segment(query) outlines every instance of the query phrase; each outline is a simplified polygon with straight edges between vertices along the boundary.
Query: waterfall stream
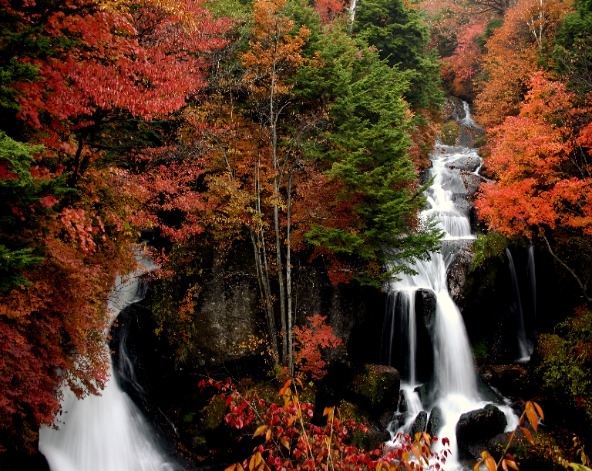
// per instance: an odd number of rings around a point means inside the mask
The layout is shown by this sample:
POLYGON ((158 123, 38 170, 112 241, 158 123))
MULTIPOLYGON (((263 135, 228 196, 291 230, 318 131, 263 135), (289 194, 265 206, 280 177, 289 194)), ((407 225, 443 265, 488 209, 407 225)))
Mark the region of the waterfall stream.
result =
MULTIPOLYGON (((391 281, 389 288, 391 301, 385 324, 390 330, 387 356, 391 359, 394 347, 390 343, 409 347, 405 355, 399 356, 405 360, 395 365, 401 372, 406 405, 422 403, 427 412, 438 406, 443 416, 443 425, 437 436, 449 438, 451 455, 446 464, 446 469, 462 468, 456 460, 457 452, 455 426, 462 413, 482 408, 486 403, 479 394, 473 358, 467 334, 461 314, 450 295, 447 284, 447 270, 459 252, 474 240, 475 236, 471 232, 466 188, 463 182, 461 169, 466 174, 477 174, 482 162, 476 150, 465 146, 450 146, 438 143, 431 155, 432 166, 429 171, 433 183, 427 191, 428 206, 421 214, 422 219, 433 218, 444 233, 441 251, 432 253, 429 260, 419 260, 411 267, 416 271, 416 275, 398 275, 398 279, 391 281), (420 293, 430 293, 435 303, 435 314, 429 334, 433 343, 433 376, 428 383, 429 395, 415 380, 422 375, 416 370, 418 350, 416 339, 416 317, 420 314, 415 306, 420 293), (421 399, 409 397, 422 389, 424 393, 421 399), (403 296, 406 302, 392 301, 403 296)), ((402 427, 400 419, 390 430, 394 437, 398 431, 409 432, 409 427, 418 411, 407 408, 407 417, 402 427)), ((464 117, 458 121, 461 127, 477 128, 470 115, 468 105, 464 104, 464 117)), ((507 431, 516 427, 516 417, 508 406, 498 406, 508 418, 507 431)))
MULTIPOLYGON (((135 404, 119 386, 114 377, 113 365, 111 363, 109 374, 110 378, 100 396, 88 396, 79 400, 69 388, 63 389, 62 414, 55 420, 59 428, 43 427, 40 431, 39 448, 48 461, 51 471, 174 471, 179 468, 162 454, 157 443, 153 440, 151 428, 135 404)), ((155 267, 148 258, 140 258, 141 268, 127 276, 118 278, 108 300, 108 311, 113 322, 122 310, 143 298, 143 286, 141 276, 155 267)), ((106 339, 105 348, 109 348, 106 339)))

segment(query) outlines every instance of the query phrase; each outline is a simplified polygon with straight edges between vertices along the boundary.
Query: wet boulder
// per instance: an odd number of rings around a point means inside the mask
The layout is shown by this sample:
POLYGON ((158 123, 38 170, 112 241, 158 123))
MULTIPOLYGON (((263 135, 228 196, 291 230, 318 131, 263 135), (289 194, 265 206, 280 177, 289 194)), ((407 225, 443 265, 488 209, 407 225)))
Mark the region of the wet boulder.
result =
POLYGON ((415 436, 416 433, 421 433, 426 431, 428 419, 428 415, 426 411, 420 411, 417 415, 412 425, 411 430, 411 437, 415 436))
POLYGON ((456 425, 456 439, 458 444, 459 454, 462 456, 477 457, 481 451, 492 445, 490 441, 496 437, 500 437, 500 441, 504 437, 503 433, 506 427, 507 423, 506 417, 502 411, 492 404, 488 404, 482 409, 475 410, 462 414, 456 425))
POLYGON ((429 417, 426 430, 429 435, 433 437, 437 436, 444 423, 444 419, 441 408, 437 406, 431 410, 429 417))
POLYGON ((507 424, 506 418, 503 412, 497 407, 489 403, 482 409, 475 410, 462 414, 456 426, 456 436, 459 441, 473 441, 490 438, 499 433, 503 432, 507 424))
POLYGON ((469 154, 457 158, 454 160, 446 164, 446 167, 450 169, 457 169, 468 172, 474 172, 481 166, 482 160, 478 155, 474 154, 469 154))

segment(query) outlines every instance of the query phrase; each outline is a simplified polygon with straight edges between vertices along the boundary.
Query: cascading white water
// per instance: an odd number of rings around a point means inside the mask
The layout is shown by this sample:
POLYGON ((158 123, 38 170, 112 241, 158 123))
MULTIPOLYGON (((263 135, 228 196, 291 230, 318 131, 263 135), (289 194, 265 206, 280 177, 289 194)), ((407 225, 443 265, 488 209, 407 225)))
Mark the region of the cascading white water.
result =
MULTIPOLYGON (((437 222, 444 233, 442 252, 431 253, 430 260, 418 260, 412 267, 416 275, 401 275, 389 284, 391 292, 406 293, 411 309, 415 310, 416 292, 421 289, 433 291, 436 299, 435 325, 433 330, 434 366, 434 380, 431 386, 436 397, 431 407, 438 406, 442 413, 444 424, 438 435, 449 439, 452 458, 447 461, 446 469, 454 469, 459 466, 455 459, 457 450, 455 426, 462 413, 481 408, 487 403, 480 399, 472 354, 463 320, 459 310, 450 295, 447 285, 447 269, 453 255, 475 238, 471 231, 468 215, 454 203, 463 199, 466 203, 466 191, 459 168, 467 168, 467 162, 472 162, 470 166, 476 173, 482 161, 475 150, 464 146, 449 146, 438 143, 431 157, 432 165, 429 176, 434 180, 427 192, 428 207, 420 214, 423 220, 430 218, 437 222)), ((417 385, 410 379, 417 377, 414 371, 402 386, 406 396, 412 394, 417 385)), ((500 407, 509 419, 507 431, 516 426, 516 419, 509 407, 500 407)), ((461 125, 476 128, 465 103, 465 116, 461 121, 461 125)), ((415 367, 415 351, 409 351, 408 358, 413 359, 413 366, 404 364, 403 369, 415 367)), ((393 307, 392 316, 409 316, 400 312, 401 302, 398 307, 393 307)), ((407 431, 412 420, 408 420, 399 431, 407 431)), ((419 399, 407 399, 407 403, 416 403, 419 399)))
POLYGON ((516 319, 518 347, 519 356, 518 361, 526 361, 529 359, 532 352, 532 347, 527 339, 524 318, 524 313, 522 305, 521 294, 514 262, 510 249, 506 248, 506 253, 514 297, 514 315, 516 319))
POLYGON ((536 320, 537 310, 537 306, 536 273, 535 266, 534 247, 532 243, 530 243, 528 249, 527 275, 529 280, 530 286, 532 307, 533 319, 533 324, 536 320))
MULTIPOLYGON (((63 388, 62 415, 55 421, 58 428, 44 427, 40 430, 39 448, 48 461, 51 471, 173 471, 178 469, 169 459, 162 454, 157 443, 152 439, 151 429, 139 410, 125 392, 122 391, 114 377, 113 367, 111 363, 109 372, 110 378, 100 396, 88 396, 79 400, 69 388, 63 388)), ((144 257, 139 260, 143 266, 126 277, 118 277, 114 288, 108 299, 108 311, 112 322, 124 308, 140 300, 143 296, 141 276, 155 267, 150 260, 144 257)), ((105 348, 108 348, 106 335, 105 348)))
POLYGON ((512 253, 509 248, 506 248, 506 254, 510 276, 510 280, 512 284, 513 300, 512 310, 516 320, 516 330, 518 345, 518 362, 525 362, 529 361, 534 349, 534 341, 528 336, 526 318, 529 311, 532 315, 533 325, 536 317, 536 279, 534 261, 534 250, 532 244, 530 244, 527 251, 526 276, 528 283, 524 291, 528 291, 530 295, 530 299, 525 296, 526 309, 523 305, 523 293, 520 287, 519 279, 516 267, 512 253))

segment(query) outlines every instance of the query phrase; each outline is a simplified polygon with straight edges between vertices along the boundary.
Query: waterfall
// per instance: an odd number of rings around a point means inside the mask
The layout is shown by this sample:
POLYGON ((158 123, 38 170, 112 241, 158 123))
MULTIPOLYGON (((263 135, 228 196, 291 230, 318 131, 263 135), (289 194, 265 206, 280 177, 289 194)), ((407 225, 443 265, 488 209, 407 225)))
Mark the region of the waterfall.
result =
POLYGON ((534 253, 534 247, 532 243, 530 243, 528 249, 527 275, 529 282, 531 296, 532 310, 532 317, 533 325, 535 324, 537 315, 537 300, 536 279, 536 275, 534 253))
MULTIPOLYGON (((56 427, 44 427, 40 430, 39 448, 48 461, 51 471, 173 471, 180 469, 163 455, 157 443, 153 440, 151 428, 133 402, 119 386, 113 375, 113 366, 111 362, 109 374, 110 378, 100 396, 88 396, 79 400, 69 388, 63 388, 62 413, 56 420, 56 427)), ((115 320, 120 312, 126 307, 142 299, 145 291, 141 278, 143 274, 154 269, 154 265, 145 256, 139 259, 142 266, 134 272, 126 276, 117 278, 115 286, 108 299, 108 311, 111 321, 115 320)), ((108 349, 107 334, 104 347, 108 349)))
MULTIPOLYGON (((400 275, 389 283, 389 299, 395 299, 403 294, 408 302, 391 303, 384 324, 390 326, 413 322, 419 325, 423 323, 431 335, 433 344, 433 376, 429 384, 430 394, 423 398, 423 406, 429 410, 436 406, 441 410, 444 424, 438 435, 449 439, 452 458, 447 461, 446 469, 454 469, 459 466, 455 459, 457 455, 455 426, 462 413, 481 408, 487 403, 480 398, 472 353, 461 313, 448 292, 447 277, 448 268, 458 253, 476 238, 471 232, 467 194, 462 175, 475 174, 483 163, 475 150, 465 146, 449 146, 437 143, 430 157, 432 164, 428 175, 434 181, 426 193, 428 206, 420 214, 422 220, 433 219, 444 232, 441 251, 430 254, 430 260, 418 260, 411 267, 417 273, 400 275), (420 289, 432 294, 435 305, 434 319, 419 319, 415 307, 416 294, 420 289), (414 313, 403 312, 408 304, 414 313), (396 321, 394 317, 401 317, 407 321, 396 321)), ((403 382, 402 387, 407 403, 417 404, 419 386, 414 379, 420 376, 419 372, 413 371, 416 367, 415 352, 410 351, 404 359, 390 362, 401 371, 411 371, 411 374, 402 374, 403 382), (414 393, 417 397, 411 398, 414 393)), ((468 104, 464 104, 465 114, 459 123, 464 127, 479 129, 470 116, 468 104)), ((510 407, 500 406, 508 418, 508 430, 517 424, 510 407)), ((404 342, 395 335, 389 341, 413 346, 417 349, 425 348, 413 341, 404 342)), ((414 418, 407 418, 406 425, 395 430, 390 429, 391 433, 399 431, 407 431, 414 418)), ((393 348, 387 341, 386 346, 392 352, 393 348)))
MULTIPOLYGON (((526 321, 525 322, 526 312, 523 306, 522 295, 515 263, 510 249, 506 247, 506 253, 514 301, 511 310, 513 312, 516 322, 516 333, 518 344, 518 362, 524 362, 529 360, 534 348, 534 343, 527 334, 526 321)), ((534 260, 534 250, 531 243, 528 248, 527 254, 526 275, 528 283, 528 289, 531 295, 531 308, 533 322, 536 317, 536 282, 534 260)))

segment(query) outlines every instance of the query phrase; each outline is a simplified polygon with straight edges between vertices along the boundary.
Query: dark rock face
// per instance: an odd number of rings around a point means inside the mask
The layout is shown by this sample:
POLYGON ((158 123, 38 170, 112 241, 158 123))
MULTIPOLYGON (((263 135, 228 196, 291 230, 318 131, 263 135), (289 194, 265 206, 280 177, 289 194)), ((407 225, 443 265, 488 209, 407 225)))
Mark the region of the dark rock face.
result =
POLYGON ((494 405, 488 404, 485 408, 472 411, 462 414, 456 426, 456 436, 460 450, 465 444, 487 440, 503 432, 507 424, 506 418, 503 412, 494 405))
POLYGON ((434 329, 436 314, 436 309, 437 301, 435 293, 432 290, 421 288, 416 291, 416 312, 420 313, 420 318, 423 326, 431 338, 434 333, 434 329))
POLYGON ((412 425, 411 430, 411 437, 415 436, 416 433, 421 433, 426 431, 428 420, 428 415, 426 411, 420 411, 416 417, 412 425))
POLYGON ((437 406, 431 410, 429 417, 426 430, 429 435, 433 437, 434 436, 438 436, 438 434, 443 425, 443 416, 441 408, 437 406))
MULTIPOLYGON (((196 308, 196 336, 192 338, 193 364, 198 367, 215 368, 253 355, 252 346, 266 336, 267 330, 255 274, 255 266, 252 260, 252 249, 246 244, 235 256, 224 260, 214 258, 207 277, 209 281, 201 287, 196 308)), ((327 277, 323 266, 312 266, 296 260, 293 275, 294 281, 293 298, 296 325, 305 325, 307 317, 317 313, 327 317, 327 321, 337 336, 343 340, 345 346, 332 352, 329 360, 344 359, 349 352, 359 356, 359 362, 377 361, 380 354, 380 343, 376 342, 377 322, 384 310, 385 295, 377 290, 360 286, 356 284, 332 286, 327 277)))
POLYGON ((479 175, 472 173, 462 173, 462 179, 465 186, 468 198, 471 199, 473 198, 479 187, 479 186, 483 180, 479 175))
POLYGON ((461 170, 467 172, 474 172, 478 169, 482 162, 480 158, 474 155, 465 155, 467 156, 462 156, 447 164, 446 163, 446 167, 450 169, 456 169, 461 170))
POLYGON ((418 289, 416 292, 416 318, 417 322, 416 333, 417 339, 416 362, 416 373, 418 381, 427 381, 433 376, 433 337, 436 315, 436 295, 432 290, 424 289, 418 289))
POLYGON ((387 412, 393 413, 396 409, 400 391, 400 378, 399 373, 395 368, 383 365, 369 364, 364 367, 363 371, 354 377, 353 381, 349 387, 352 394, 352 401, 356 403, 364 406, 375 415, 381 415, 387 412))
POLYGON ((463 303, 465 290, 464 290, 473 256, 473 252, 472 245, 465 245, 460 251, 456 252, 453 259, 449 264, 447 275, 447 282, 450 295, 454 302, 461 308, 463 303))
POLYGON ((516 364, 506 364, 504 365, 488 365, 482 368, 480 372, 481 376, 489 384, 494 387, 507 397, 533 397, 536 393, 532 384, 532 378, 528 370, 524 365, 516 364))

